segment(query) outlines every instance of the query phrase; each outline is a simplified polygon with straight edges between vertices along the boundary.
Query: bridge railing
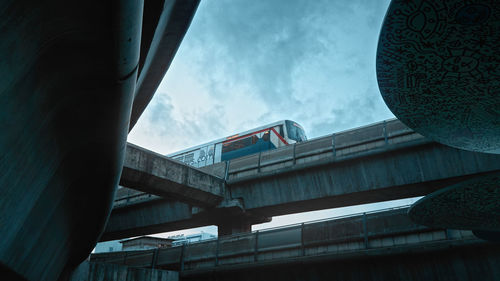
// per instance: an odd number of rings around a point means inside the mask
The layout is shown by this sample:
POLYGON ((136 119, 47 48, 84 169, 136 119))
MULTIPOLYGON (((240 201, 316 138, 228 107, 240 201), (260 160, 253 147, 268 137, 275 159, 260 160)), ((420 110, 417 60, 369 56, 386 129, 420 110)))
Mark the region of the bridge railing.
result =
POLYGON ((219 163, 205 169, 215 169, 219 166, 225 165, 226 169, 226 178, 230 184, 250 179, 260 175, 273 175, 283 172, 287 172, 294 168, 301 169, 310 165, 323 165, 328 163, 341 161, 365 155, 368 153, 377 153, 384 152, 391 149, 397 149, 408 145, 412 145, 429 142, 430 140, 410 129, 397 119, 391 119, 366 126, 337 133, 284 147, 247 156, 232 160, 227 163, 219 163))
POLYGON ((340 217, 327 220, 317 221, 229 236, 221 237, 217 239, 174 247, 153 250, 133 252, 134 251, 99 254, 93 254, 91 260, 112 263, 124 264, 129 266, 148 267, 159 267, 175 270, 187 270, 256 262, 272 260, 281 258, 315 256, 319 254, 334 253, 356 252, 372 249, 433 241, 445 241, 457 238, 472 238, 470 233, 457 231, 453 232, 443 229, 432 229, 412 223, 406 214, 408 209, 404 207, 340 217))
MULTIPOLYGON (((391 119, 369 125, 344 131, 294 144, 277 149, 258 153, 200 168, 204 171, 227 180, 229 184, 247 180, 262 176, 268 176, 305 168, 309 166, 322 165, 365 155, 369 153, 378 153, 393 149, 397 149, 406 145, 412 145, 429 142, 430 140, 415 132, 397 119, 391 119)), ((115 207, 120 207, 152 200, 161 199, 161 197, 152 197, 142 192, 137 193, 129 192, 129 196, 124 193, 115 198, 115 207)))

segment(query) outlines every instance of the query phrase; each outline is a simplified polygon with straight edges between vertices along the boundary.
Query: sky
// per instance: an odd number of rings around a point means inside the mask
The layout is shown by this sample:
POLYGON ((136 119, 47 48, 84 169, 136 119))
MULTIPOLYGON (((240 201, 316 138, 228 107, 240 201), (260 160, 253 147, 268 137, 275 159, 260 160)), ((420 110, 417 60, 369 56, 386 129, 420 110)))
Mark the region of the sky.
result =
MULTIPOLYGON (((283 119, 292 119, 303 126, 309 139, 369 124, 394 117, 383 101, 377 85, 375 69, 375 55, 380 27, 390 0, 254 0, 202 0, 187 32, 170 67, 151 102, 130 134, 128 141, 159 153, 167 154, 283 119)), ((274 218, 272 223, 254 228, 273 226, 326 217, 414 202, 406 200, 398 203, 385 203, 372 206, 353 207, 274 218)))
POLYGON ((151 102, 130 134, 129 141, 160 153, 166 154, 283 119, 292 119, 304 127, 309 138, 313 138, 391 118, 392 114, 383 101, 377 86, 375 70, 375 55, 380 26, 390 1, 372 0, 325 1, 273 0, 248 1, 244 0, 202 0, 200 5, 171 65, 151 102))

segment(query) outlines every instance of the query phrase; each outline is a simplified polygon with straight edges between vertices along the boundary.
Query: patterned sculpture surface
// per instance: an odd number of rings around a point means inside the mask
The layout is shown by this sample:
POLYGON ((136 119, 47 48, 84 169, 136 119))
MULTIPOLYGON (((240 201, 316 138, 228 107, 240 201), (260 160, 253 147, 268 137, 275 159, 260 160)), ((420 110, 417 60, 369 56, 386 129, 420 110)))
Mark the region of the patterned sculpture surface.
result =
POLYGON ((453 0, 444 1, 408 0, 393 0, 384 21, 380 35, 377 53, 377 72, 379 87, 386 104, 401 121, 421 134, 447 145, 468 150, 491 153, 500 153, 500 1, 490 0, 463 1, 453 0))
POLYGON ((416 202, 409 211, 409 215, 412 220, 420 224, 433 227, 443 227, 453 229, 460 229, 484 231, 500 231, 500 189, 497 184, 500 182, 500 171, 486 176, 481 176, 461 182, 428 195, 416 202))

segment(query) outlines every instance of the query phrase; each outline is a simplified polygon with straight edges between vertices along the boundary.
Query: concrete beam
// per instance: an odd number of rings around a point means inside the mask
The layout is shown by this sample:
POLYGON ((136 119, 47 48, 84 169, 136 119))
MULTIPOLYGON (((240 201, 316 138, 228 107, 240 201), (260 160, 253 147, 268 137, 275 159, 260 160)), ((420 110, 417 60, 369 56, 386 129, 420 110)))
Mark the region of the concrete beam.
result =
POLYGON ((180 273, 182 278, 224 272, 248 270, 257 271, 265 267, 273 267, 279 265, 295 266, 304 263, 311 265, 326 262, 341 263, 354 258, 376 257, 376 259, 394 255, 411 255, 428 253, 441 254, 451 248, 468 249, 477 254, 479 247, 494 247, 497 252, 500 245, 482 241, 474 237, 470 231, 448 230, 440 228, 430 228, 413 223, 407 216, 408 208, 402 208, 341 218, 318 222, 313 222, 276 229, 271 229, 228 237, 221 237, 217 240, 213 240, 176 247, 129 252, 118 252, 93 254, 89 259, 94 262, 102 262, 139 267, 150 267, 153 260, 158 260, 158 267, 174 269, 182 269, 180 273))
POLYGON ((172 200, 161 199, 159 200, 152 200, 147 203, 141 204, 133 204, 127 207, 114 208, 110 217, 107 223, 106 228, 103 234, 100 238, 100 241, 105 241, 121 239, 136 236, 163 232, 173 230, 192 228, 205 225, 210 225, 210 222, 201 223, 193 218, 190 205, 172 200))
POLYGON ((253 216, 251 212, 245 211, 240 204, 234 202, 238 200, 228 201, 223 201, 218 207, 204 209, 174 200, 165 199, 152 195, 142 193, 132 190, 122 189, 121 192, 132 194, 132 196, 124 197, 120 200, 116 201, 105 231, 99 241, 105 241, 121 239, 136 236, 198 227, 210 225, 217 225, 223 227, 222 232, 228 234, 233 233, 236 229, 230 223, 240 219, 249 226, 256 224, 271 221, 268 217, 253 216))
MULTIPOLYGON (((273 255, 267 252, 261 254, 254 263, 244 262, 254 257, 247 255, 240 258, 239 263, 226 265, 220 262, 220 266, 195 270, 185 270, 179 274, 182 281, 208 281, 215 280, 226 281, 237 280, 241 281, 268 280, 284 281, 293 280, 312 280, 319 281, 342 280, 410 280, 415 281, 442 280, 443 276, 452 280, 474 281, 479 280, 498 280, 498 263, 500 263, 499 245, 470 239, 456 239, 427 242, 371 249, 365 249, 353 252, 347 250, 343 250, 356 243, 351 242, 340 245, 333 245, 329 247, 318 247, 315 253, 309 254, 306 250, 306 255, 292 258, 279 258, 285 254, 277 251, 273 255), (341 249, 335 254, 324 253, 332 248, 341 249)), ((208 260, 204 264, 215 264, 214 260, 208 260)), ((294 253, 301 252, 294 248, 294 253)), ((384 243, 390 242, 387 238, 384 243)))
POLYGON ((321 159, 316 160, 318 164, 306 163, 278 169, 271 172, 257 172, 253 177, 245 176, 245 180, 237 180, 236 176, 227 183, 232 196, 243 200, 246 210, 250 210, 258 214, 273 216, 338 207, 400 199, 426 195, 434 191, 475 176, 500 170, 500 155, 488 154, 466 151, 427 141, 417 141, 412 145, 397 145, 381 150, 377 153, 360 153, 351 156, 321 159))
MULTIPOLYGON (((148 195, 135 195, 129 198, 125 197, 120 199, 120 208, 113 210, 104 237, 113 232, 114 239, 127 237, 121 236, 120 232, 137 235, 174 230, 181 226, 225 225, 219 218, 228 216, 228 212, 234 210, 228 204, 232 199, 240 202, 242 214, 250 214, 254 218, 267 218, 272 216, 413 197, 426 195, 436 190, 476 176, 500 170, 500 155, 471 152, 448 147, 429 140, 411 130, 399 121, 394 119, 300 143, 282 148, 231 160, 227 169, 227 179, 226 192, 232 196, 225 199, 215 208, 204 208, 200 211, 194 210, 188 205, 152 198, 148 195), (177 216, 166 215, 167 210, 175 212, 177 216)), ((207 173, 222 176, 226 175, 226 162, 203 168, 207 173)))
POLYGON ((132 144, 128 144, 121 178, 120 185, 163 197, 172 198, 195 205, 207 207, 216 206, 223 198, 223 188, 224 180, 174 160, 132 144))

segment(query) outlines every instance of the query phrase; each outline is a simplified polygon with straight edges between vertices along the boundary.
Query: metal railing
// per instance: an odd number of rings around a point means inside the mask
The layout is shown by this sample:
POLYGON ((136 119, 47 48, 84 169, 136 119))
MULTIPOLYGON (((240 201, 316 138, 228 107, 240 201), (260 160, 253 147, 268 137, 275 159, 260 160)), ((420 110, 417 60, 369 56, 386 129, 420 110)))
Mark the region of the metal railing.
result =
MULTIPOLYGON (((239 158, 224 162, 213 164, 225 167, 221 170, 224 174, 218 175, 230 184, 294 171, 352 159, 354 157, 361 157, 385 152, 410 146, 432 142, 415 132, 396 119, 390 119, 376 123, 335 133, 330 135, 311 139, 302 143, 296 143, 292 145, 239 158), (321 154, 325 155, 319 160, 304 160, 321 154), (286 163, 286 168, 278 168, 274 169, 271 167, 286 163), (250 175, 238 175, 252 170, 256 171, 250 175), (266 160, 262 161, 264 156, 266 160)), ((114 202, 120 202, 120 206, 128 205, 126 197, 118 199, 114 202)), ((145 193, 130 195, 130 199, 139 197, 145 193)), ((144 202, 140 199, 137 203, 144 202)))
POLYGON ((228 183, 232 184, 263 177, 272 176, 297 170, 304 169, 336 162, 345 161, 357 157, 363 157, 375 154, 384 153, 388 151, 433 142, 407 127, 397 119, 391 119, 362 127, 348 130, 321 137, 315 138, 302 143, 294 143, 293 145, 246 156, 232 160, 228 168, 228 183), (320 159, 312 159, 314 156, 323 155, 320 159), (277 165, 276 169, 270 170, 265 168, 271 167, 277 165), (285 164, 286 168, 278 167, 281 164, 285 164), (268 161, 262 161, 264 154, 268 161), (249 175, 248 171, 256 171, 249 175), (239 174, 243 176, 236 176, 239 174))
POLYGON ((346 245, 350 243, 359 246, 352 251, 359 251, 379 247, 371 245, 373 241, 387 237, 391 237, 432 232, 438 232, 439 236, 432 235, 433 239, 449 240, 453 239, 445 229, 433 229, 417 225, 410 221, 406 214, 407 205, 385 209, 355 214, 340 216, 292 225, 271 228, 252 232, 221 237, 175 247, 137 252, 129 252, 98 254, 92 256, 92 260, 123 264, 130 266, 151 267, 161 266, 181 270, 189 270, 201 263, 201 267, 215 267, 233 262, 234 257, 246 259, 246 262, 259 262, 264 253, 289 251, 293 257, 301 257, 310 256, 309 249, 326 245, 346 245))

